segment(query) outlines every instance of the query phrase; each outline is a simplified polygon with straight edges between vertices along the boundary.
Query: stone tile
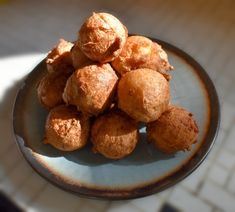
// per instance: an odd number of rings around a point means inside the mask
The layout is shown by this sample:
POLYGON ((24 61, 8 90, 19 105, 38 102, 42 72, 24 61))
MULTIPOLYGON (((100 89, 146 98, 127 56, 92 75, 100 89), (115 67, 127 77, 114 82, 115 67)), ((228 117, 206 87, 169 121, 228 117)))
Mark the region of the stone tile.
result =
POLYGON ((16 146, 17 145, 12 145, 11 147, 6 154, 2 155, 0 166, 0 180, 1 180, 13 169, 20 163, 23 159, 22 155, 20 154, 16 146))
POLYGON ((143 212, 143 211, 134 205, 129 203, 131 202, 129 201, 117 201, 119 202, 114 202, 108 207, 106 211, 109 212, 143 212))
POLYGON ((45 187, 48 184, 46 180, 45 180, 40 176, 36 173, 34 171, 31 176, 27 179, 27 182, 22 185, 12 196, 12 197, 19 205, 24 206, 29 204, 35 197, 39 195, 39 194, 45 187))
POLYGON ((220 209, 224 211, 233 212, 235 207, 235 204, 234 197, 225 190, 222 188, 210 182, 206 182, 202 188, 200 192, 200 197, 206 200, 220 209))
MULTIPOLYGON (((11 125, 13 124, 8 121, 6 122, 7 121, 3 121, 1 122, 0 123, 0 132, 1 136, 0 149, 0 155, 3 155, 8 149, 9 151, 10 146, 15 145, 14 141, 14 137, 11 141, 10 138, 12 134, 12 132, 11 125)), ((1 118, 2 120, 2 117, 1 118)))
POLYGON ((9 173, 0 184, 1 189, 3 189, 8 195, 12 195, 13 192, 20 188, 20 187, 29 177, 32 173, 33 171, 31 167, 29 166, 25 160, 22 160, 20 164, 9 173))
POLYGON ((226 169, 216 164, 214 164, 210 170, 208 176, 209 179, 213 181, 217 184, 221 186, 225 185, 225 184, 227 180, 229 175, 229 171, 226 169))
POLYGON ((79 197, 64 191, 50 184, 48 184, 48 186, 44 189, 30 206, 28 209, 30 211, 34 210, 37 211, 62 211, 60 212, 69 211, 75 211, 75 210, 79 204, 81 198, 79 198, 79 197))
POLYGON ((214 212, 225 212, 222 210, 217 208, 212 211, 214 212))
POLYGON ((160 198, 164 200, 168 198, 168 197, 172 192, 174 188, 169 188, 165 190, 160 192, 160 193, 157 194, 160 198))
POLYGON ((235 114, 234 105, 226 101, 222 106, 221 111, 221 128, 228 131, 231 127, 233 124, 235 120, 235 114))
POLYGON ((203 181, 207 172, 211 162, 207 159, 193 172, 193 173, 181 182, 181 185, 189 190, 193 192, 197 191, 198 187, 202 181, 203 181))
POLYGON ((219 96, 220 102, 223 103, 226 98, 227 97, 230 90, 231 90, 232 82, 233 84, 233 79, 227 75, 221 75, 218 77, 217 78, 215 82, 215 86, 219 96))
POLYGON ((235 62, 233 57, 230 57, 230 59, 226 65, 225 66, 226 73, 225 74, 229 76, 233 79, 235 78, 235 71, 234 73, 235 62))
POLYGON ((200 199, 196 196, 195 196, 191 193, 187 191, 181 187, 177 187, 172 193, 169 199, 169 203, 176 207, 182 211, 198 212, 199 211, 207 212, 212 211, 212 207, 208 204, 200 199))
POLYGON ((83 199, 81 199, 82 203, 82 207, 80 209, 79 207, 79 212, 80 210, 85 212, 90 210, 85 206, 89 206, 90 209, 94 209, 89 211, 94 211, 94 210, 98 212, 101 211, 99 212, 103 212, 107 207, 109 203, 109 201, 101 200, 84 199, 83 199))
POLYGON ((233 126, 230 130, 226 139, 225 144, 225 148, 229 150, 229 151, 233 151, 235 154, 235 125, 233 125, 233 126))
POLYGON ((85 212, 92 212, 97 211, 92 205, 86 204, 79 204, 79 206, 73 211, 76 212, 74 211, 85 212))
POLYGON ((235 102, 235 89, 234 84, 231 88, 230 86, 230 91, 229 89, 228 94, 225 98, 225 100, 233 104, 234 106, 235 102))
POLYGON ((235 194, 235 170, 229 180, 227 188, 228 188, 228 190, 234 194, 235 194))
POLYGON ((161 208, 162 204, 162 200, 156 195, 152 195, 147 197, 141 198, 139 198, 131 201, 131 203, 137 207, 138 208, 142 209, 144 212, 147 208, 148 212, 153 212, 157 211, 161 208))
POLYGON ((235 166, 235 155, 231 153, 226 150, 222 149, 224 150, 221 150, 216 161, 221 165, 229 170, 233 169, 235 166))

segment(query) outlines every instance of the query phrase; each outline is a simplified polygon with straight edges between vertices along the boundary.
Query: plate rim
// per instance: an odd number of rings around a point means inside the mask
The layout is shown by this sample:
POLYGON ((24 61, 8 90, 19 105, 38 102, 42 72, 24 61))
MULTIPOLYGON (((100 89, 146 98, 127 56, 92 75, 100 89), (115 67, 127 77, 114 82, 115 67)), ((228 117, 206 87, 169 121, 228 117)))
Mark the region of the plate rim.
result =
POLYGON ((193 67, 197 75, 203 84, 208 95, 210 113, 208 129, 201 144, 192 156, 177 170, 161 179, 143 186, 138 186, 127 190, 119 189, 115 190, 109 189, 96 189, 83 186, 74 186, 67 183, 62 179, 55 176, 46 169, 42 167, 41 168, 34 164, 35 162, 31 160, 25 155, 23 147, 21 144, 16 132, 16 126, 15 119, 17 111, 16 110, 17 104, 21 95, 22 90, 35 70, 44 63, 45 59, 44 59, 39 63, 33 69, 24 80, 21 87, 17 93, 13 106, 12 117, 12 129, 18 148, 31 167, 42 177, 54 185, 64 190, 74 194, 88 198, 96 199, 117 200, 123 200, 144 197, 164 190, 175 185, 184 179, 197 169, 202 162, 204 161, 214 144, 219 131, 221 115, 220 114, 220 107, 218 95, 214 84, 205 70, 194 58, 179 48, 165 41, 147 36, 145 36, 158 43, 164 48, 168 49, 184 59, 189 65, 193 67))

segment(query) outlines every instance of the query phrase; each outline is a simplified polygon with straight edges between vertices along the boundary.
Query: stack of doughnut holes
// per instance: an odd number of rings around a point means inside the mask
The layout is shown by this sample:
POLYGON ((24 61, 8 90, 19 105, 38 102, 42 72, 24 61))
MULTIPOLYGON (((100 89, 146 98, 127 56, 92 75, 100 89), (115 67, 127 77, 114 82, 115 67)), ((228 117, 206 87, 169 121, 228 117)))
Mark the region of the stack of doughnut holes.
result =
POLYGON ((107 158, 117 160, 129 155, 133 152, 139 142, 139 123, 146 124, 147 141, 153 143, 156 148, 165 154, 173 154, 179 151, 190 150, 192 145, 197 141, 198 133, 198 128, 192 114, 183 108, 170 104, 170 88, 169 83, 171 79, 170 71, 174 69, 170 64, 166 53, 159 44, 146 37, 138 35, 128 36, 128 30, 116 17, 107 13, 94 13, 85 20, 79 31, 77 41, 72 43, 60 38, 58 43, 48 54, 46 59, 47 73, 40 81, 37 87, 37 93, 40 104, 49 111, 45 125, 45 133, 43 142, 63 151, 73 151, 81 149, 91 141, 92 145, 92 152, 99 153, 107 158))

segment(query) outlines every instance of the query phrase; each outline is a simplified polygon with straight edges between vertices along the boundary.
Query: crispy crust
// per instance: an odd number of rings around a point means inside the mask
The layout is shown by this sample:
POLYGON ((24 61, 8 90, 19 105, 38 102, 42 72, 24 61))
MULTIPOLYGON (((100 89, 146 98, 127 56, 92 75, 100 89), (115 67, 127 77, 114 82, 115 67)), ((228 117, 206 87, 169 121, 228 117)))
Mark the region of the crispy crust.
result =
POLYGON ((76 69, 78 69, 90 64, 95 63, 87 57, 86 56, 81 50, 77 41, 72 48, 71 51, 71 55, 73 66, 76 69))
POLYGON ((154 143, 157 148, 161 151, 168 154, 172 154, 182 150, 183 151, 191 149, 192 144, 196 143, 198 135, 198 128, 195 120, 193 119, 192 114, 183 108, 175 106, 171 106, 167 111, 163 113, 161 117, 157 121, 147 124, 147 136, 149 141, 154 143))
POLYGON ((77 111, 75 107, 62 105, 52 109, 48 115, 45 127, 45 137, 43 143, 50 144, 54 147, 60 150, 65 151, 71 151, 79 149, 83 147, 87 144, 89 132, 89 121, 88 117, 77 111))
POLYGON ((94 123, 92 127, 91 133, 91 137, 93 145, 93 151, 98 152, 104 156, 111 159, 120 159, 132 153, 135 148, 138 141, 138 127, 136 122, 122 112, 118 111, 112 111, 97 118, 94 123))
POLYGON ((109 62, 119 55, 126 41, 127 35, 128 33, 126 27, 115 17, 110 14, 106 13, 93 13, 93 15, 88 18, 82 26, 79 32, 79 41, 80 47, 83 52, 86 56, 92 60, 101 62, 102 63, 109 62))
POLYGON ((74 69, 73 69, 71 56, 70 51, 74 44, 63 39, 60 39, 58 43, 48 54, 46 60, 47 68, 48 72, 73 72, 74 69))
POLYGON ((115 72, 109 64, 98 64, 96 65, 89 65, 77 70, 70 78, 67 83, 64 91, 63 98, 66 103, 76 105, 78 109, 85 113, 92 115, 97 115, 102 112, 110 106, 114 95, 118 78, 115 72))
POLYGON ((70 74, 68 73, 54 72, 52 73, 47 73, 46 76, 43 77, 39 83, 37 88, 37 92, 38 98, 40 102, 45 108, 50 109, 54 107, 64 103, 62 97, 63 92, 68 78, 69 78, 70 74))
POLYGON ((168 81, 170 78, 170 76, 168 72, 174 68, 170 65, 168 61, 167 55, 160 45, 151 41, 151 40, 143 36, 131 36, 129 37, 128 37, 125 45, 122 50, 121 54, 113 61, 112 60, 112 65, 117 72, 122 75, 130 71, 141 68, 147 68, 155 70, 164 75, 164 76, 168 81))
POLYGON ((118 85, 118 107, 125 112, 135 120, 148 123, 153 121, 159 118, 162 113, 168 108, 170 97, 170 93, 169 84, 163 76, 157 72, 150 69, 139 69, 126 73, 121 79, 118 85))

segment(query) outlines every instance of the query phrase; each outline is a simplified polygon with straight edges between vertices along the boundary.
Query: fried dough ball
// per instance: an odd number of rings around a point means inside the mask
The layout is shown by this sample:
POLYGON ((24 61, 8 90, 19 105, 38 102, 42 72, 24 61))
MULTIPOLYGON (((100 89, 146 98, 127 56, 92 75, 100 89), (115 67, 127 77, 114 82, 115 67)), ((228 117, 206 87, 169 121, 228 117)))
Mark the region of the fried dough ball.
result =
POLYGON ((159 73, 150 69, 138 69, 133 71, 126 73, 121 79, 118 85, 118 107, 125 112, 135 120, 148 123, 154 121, 160 117, 160 116, 168 107, 170 96, 169 84, 165 78, 159 73))
POLYGON ((67 83, 63 94, 63 98, 66 103, 76 105, 81 112, 87 113, 91 115, 97 115, 102 112, 111 105, 115 90, 118 78, 115 72, 109 64, 97 64, 95 65, 89 65, 77 70, 69 79, 67 83))
POLYGON ((168 57, 166 53, 162 48, 160 45, 155 42, 153 42, 152 51, 152 55, 151 53, 150 59, 146 65, 146 68, 149 68, 157 71, 163 75, 168 81, 171 79, 171 74, 170 76, 169 71, 173 70, 175 68, 171 65, 170 64, 168 60, 168 57))
POLYGON ((102 63, 109 62, 119 55, 126 41, 127 35, 128 33, 126 27, 115 17, 110 14, 106 13, 93 13, 93 15, 88 18, 82 26, 79 32, 79 42, 81 49, 86 56, 92 60, 101 62, 102 63))
POLYGON ((47 56, 46 61, 48 72, 73 72, 73 69, 71 56, 70 51, 74 44, 63 39, 60 39, 57 45, 49 52, 47 56))
POLYGON ((87 57, 85 55, 81 50, 77 41, 72 48, 71 51, 71 55, 72 59, 73 67, 76 69, 80 68, 86 65, 89 65, 93 63, 93 61, 92 61, 87 57))
POLYGON ((71 151, 79 149, 83 147, 87 144, 88 140, 89 130, 89 121, 88 117, 77 111, 75 107, 62 105, 52 109, 48 115, 45 127, 45 137, 43 143, 50 144, 54 147, 60 150, 65 151, 71 151))
POLYGON ((120 159, 132 153, 136 146, 138 139, 138 127, 136 122, 121 111, 111 111, 97 118, 94 123, 92 127, 91 133, 91 137, 93 145, 93 151, 98 152, 107 158, 114 159, 120 159))
POLYGON ((117 72, 122 75, 129 71, 141 68, 147 68, 155 70, 159 72, 165 76, 168 81, 170 77, 168 71, 174 68, 170 65, 168 61, 167 55, 163 49, 162 50, 161 46, 156 43, 154 43, 149 39, 145 37, 141 36, 131 36, 129 37, 128 37, 124 47, 123 48, 121 53, 113 62, 112 60, 112 65, 117 72))
POLYGON ((69 78, 70 74, 71 73, 52 72, 54 73, 47 73, 46 76, 43 77, 39 83, 37 88, 37 92, 38 98, 40 102, 45 108, 50 109, 54 107, 64 103, 62 97, 63 92, 68 78, 69 78))
POLYGON ((192 114, 183 108, 175 106, 171 106, 167 111, 163 113, 159 119, 147 125, 147 137, 149 141, 154 143, 157 148, 161 151, 168 154, 172 154, 182 150, 183 151, 191 149, 192 144, 196 143, 198 135, 198 128, 196 123, 192 116, 192 114))

